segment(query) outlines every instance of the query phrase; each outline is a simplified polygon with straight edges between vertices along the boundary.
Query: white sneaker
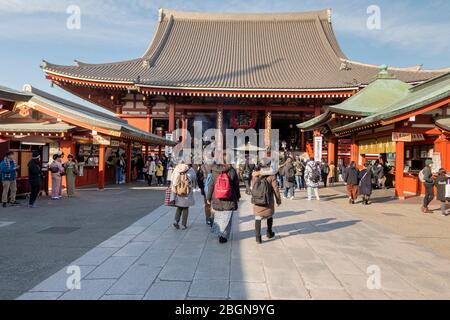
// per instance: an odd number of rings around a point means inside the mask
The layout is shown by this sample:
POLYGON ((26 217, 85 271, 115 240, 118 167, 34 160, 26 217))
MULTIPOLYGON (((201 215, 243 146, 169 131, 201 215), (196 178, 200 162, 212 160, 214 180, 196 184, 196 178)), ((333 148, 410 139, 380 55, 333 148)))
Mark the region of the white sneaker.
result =
POLYGON ((290 200, 295 200, 295 197, 291 197, 290 200))
POLYGON ((312 198, 309 198, 306 200, 311 201, 312 201, 312 198))

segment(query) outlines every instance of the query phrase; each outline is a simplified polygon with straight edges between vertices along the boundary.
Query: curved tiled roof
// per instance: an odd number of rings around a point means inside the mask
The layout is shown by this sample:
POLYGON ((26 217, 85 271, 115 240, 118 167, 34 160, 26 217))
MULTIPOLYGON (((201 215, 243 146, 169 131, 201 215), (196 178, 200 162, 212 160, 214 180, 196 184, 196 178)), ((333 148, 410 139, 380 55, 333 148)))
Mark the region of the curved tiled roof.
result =
MULTIPOLYGON (((77 62, 75 66, 63 66, 47 63, 42 67, 46 73, 81 80, 99 82, 120 83, 161 89, 234 90, 288 91, 349 89, 370 83, 379 71, 378 66, 364 64, 349 60, 342 51, 335 36, 331 22, 331 12, 327 10, 297 13, 252 14, 193 13, 161 10, 159 23, 152 42, 143 56, 137 59, 105 64, 89 64, 77 62)), ((442 74, 440 70, 428 71, 417 68, 393 68, 389 70, 404 82, 420 82, 442 74)))

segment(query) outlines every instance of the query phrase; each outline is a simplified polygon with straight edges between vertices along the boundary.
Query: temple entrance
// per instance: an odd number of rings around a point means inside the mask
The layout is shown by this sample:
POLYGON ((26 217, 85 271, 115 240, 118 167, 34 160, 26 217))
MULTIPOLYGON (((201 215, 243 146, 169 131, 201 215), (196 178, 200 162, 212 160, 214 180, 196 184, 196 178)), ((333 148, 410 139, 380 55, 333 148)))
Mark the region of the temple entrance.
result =
POLYGON ((301 133, 299 129, 297 129, 296 125, 299 121, 294 118, 290 119, 278 119, 274 117, 272 121, 272 129, 276 129, 279 130, 280 148, 284 149, 287 151, 300 151, 301 145, 301 133))

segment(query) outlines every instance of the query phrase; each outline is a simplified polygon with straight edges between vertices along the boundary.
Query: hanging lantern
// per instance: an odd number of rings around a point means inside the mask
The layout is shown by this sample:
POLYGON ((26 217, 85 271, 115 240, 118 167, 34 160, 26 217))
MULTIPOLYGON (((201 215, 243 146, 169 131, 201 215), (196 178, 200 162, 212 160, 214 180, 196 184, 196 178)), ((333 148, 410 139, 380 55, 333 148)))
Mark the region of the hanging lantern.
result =
POLYGON ((238 129, 242 129, 246 130, 255 128, 255 127, 257 123, 257 111, 233 111, 231 115, 230 123, 231 127, 232 128, 236 130, 238 129))

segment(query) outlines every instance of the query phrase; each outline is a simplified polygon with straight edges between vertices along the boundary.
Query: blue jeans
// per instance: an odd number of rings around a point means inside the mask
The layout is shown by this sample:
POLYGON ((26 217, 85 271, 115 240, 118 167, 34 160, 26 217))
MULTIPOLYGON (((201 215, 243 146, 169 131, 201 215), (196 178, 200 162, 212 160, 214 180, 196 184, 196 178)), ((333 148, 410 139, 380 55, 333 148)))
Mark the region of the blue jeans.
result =
POLYGON ((295 188, 294 186, 289 188, 286 187, 284 191, 284 194, 286 198, 290 197, 294 197, 295 195, 295 188))
POLYGON ((304 189, 304 181, 302 176, 297 176, 295 177, 296 179, 296 184, 298 189, 304 189))
POLYGON ((123 181, 123 169, 124 168, 118 167, 116 169, 116 183, 119 184, 123 181))

